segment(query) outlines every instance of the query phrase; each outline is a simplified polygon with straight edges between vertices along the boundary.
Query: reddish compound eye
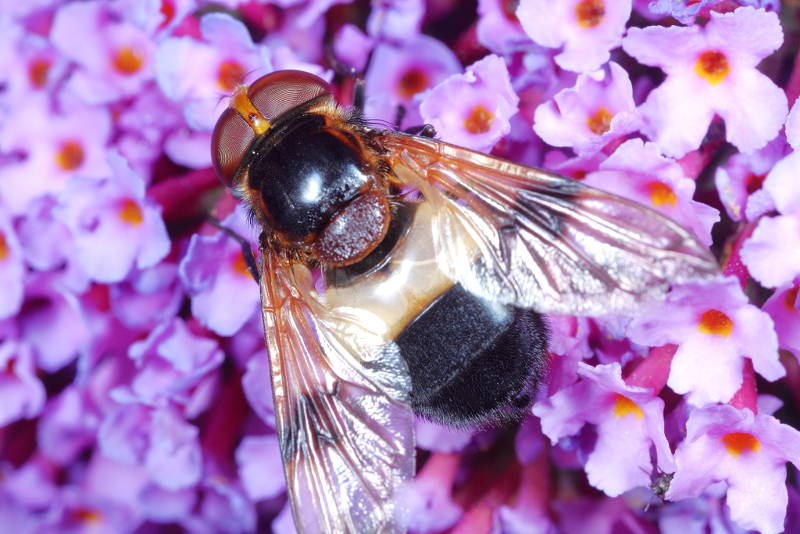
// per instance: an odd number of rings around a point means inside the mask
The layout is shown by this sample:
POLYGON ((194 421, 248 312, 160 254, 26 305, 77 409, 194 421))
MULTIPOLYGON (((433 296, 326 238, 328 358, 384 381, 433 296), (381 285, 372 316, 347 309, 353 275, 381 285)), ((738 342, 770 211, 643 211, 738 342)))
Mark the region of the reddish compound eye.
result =
POLYGON ((258 79, 243 92, 235 94, 228 109, 221 115, 215 127, 212 137, 212 159, 215 170, 223 182, 228 186, 233 186, 234 178, 250 144, 258 135, 253 125, 255 121, 268 126, 282 114, 323 94, 330 94, 330 86, 322 79, 307 72, 286 70, 270 73, 258 79))

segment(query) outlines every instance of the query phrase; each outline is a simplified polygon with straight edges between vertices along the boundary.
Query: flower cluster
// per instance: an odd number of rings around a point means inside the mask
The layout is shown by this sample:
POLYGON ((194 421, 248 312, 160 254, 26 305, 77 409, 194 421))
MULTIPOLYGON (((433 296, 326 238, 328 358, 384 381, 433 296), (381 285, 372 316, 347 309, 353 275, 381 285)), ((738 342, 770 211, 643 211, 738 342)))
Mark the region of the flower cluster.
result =
POLYGON ((535 392, 533 405, 519 424, 487 429, 452 429, 417 420, 418 475, 398 496, 410 532, 540 533, 665 532, 793 532, 800 529, 800 494, 786 471, 800 466, 800 432, 785 421, 797 421, 800 399, 800 115, 800 77, 796 25, 781 24, 800 15, 796 2, 765 0, 484 0, 470 3, 447 0, 116 0, 4 2, 0 14, 0 533, 290 533, 295 530, 288 507, 257 290, 240 243, 210 223, 209 214, 254 245, 258 231, 211 171, 210 134, 233 89, 279 69, 299 69, 329 80, 346 106, 354 85, 344 72, 357 71, 365 81, 365 116, 371 123, 408 128, 430 123, 440 140, 557 172, 643 204, 681 223, 716 254, 723 269, 718 279, 674 286, 662 301, 644 303, 634 316, 549 317, 551 367, 535 392))

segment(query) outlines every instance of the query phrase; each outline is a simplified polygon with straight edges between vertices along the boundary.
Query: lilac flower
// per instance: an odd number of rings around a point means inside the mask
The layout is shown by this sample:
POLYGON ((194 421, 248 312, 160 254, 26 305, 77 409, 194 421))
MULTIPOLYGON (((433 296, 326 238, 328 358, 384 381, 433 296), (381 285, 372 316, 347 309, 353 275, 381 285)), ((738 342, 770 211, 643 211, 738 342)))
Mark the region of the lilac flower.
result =
POLYGON ((756 69, 757 64, 781 45, 784 37, 776 14, 746 7, 724 14, 713 13, 707 26, 631 28, 623 42, 625 51, 644 64, 661 67, 667 74, 666 82, 652 91, 640 109, 645 119, 644 133, 656 141, 667 155, 680 156, 700 146, 715 112, 725 120, 727 139, 743 152, 751 152, 760 148, 777 135, 786 117, 788 109, 786 95, 772 81, 756 69))
POLYGON ((442 140, 477 150, 489 151, 500 138, 509 133, 510 129, 509 118, 516 113, 519 99, 512 89, 506 64, 499 56, 489 55, 468 67, 465 73, 451 76, 428 92, 419 104, 423 122, 433 125, 442 140))
POLYGON ((367 23, 367 30, 370 36, 378 40, 400 42, 413 37, 419 33, 425 11, 425 2, 421 0, 372 0, 372 8, 367 23))
POLYGON ((406 113, 403 127, 421 125, 421 120, 417 105, 421 93, 441 82, 450 75, 461 71, 459 63, 453 52, 436 39, 423 35, 419 35, 397 47, 383 43, 375 48, 370 65, 365 78, 366 96, 365 115, 371 119, 381 119, 392 124, 396 117, 398 106, 404 106, 406 113))
POLYGON ((49 401, 39 422, 37 435, 39 447, 47 458, 61 465, 68 465, 76 460, 79 454, 89 447, 94 444, 100 421, 100 415, 91 400, 90 393, 71 384, 59 395, 49 401))
POLYGON ((0 320, 9 317, 18 312, 22 303, 24 291, 25 265, 21 245, 8 219, 0 212, 0 285, 3 289, 0 299, 0 320))
POLYGON ((131 1, 125 10, 126 18, 141 28, 150 35, 156 34, 160 36, 171 32, 193 11, 197 8, 197 0, 150 0, 146 1, 131 1))
POLYGON ((154 45, 143 30, 134 25, 119 19, 104 2, 92 1, 62 5, 56 13, 51 34, 52 43, 65 55, 80 66, 70 77, 67 87, 87 103, 105 103, 136 94, 152 76, 154 45), (75 35, 80 35, 82 39, 76 39, 75 35))
POLYGON ((202 42, 188 37, 170 38, 161 43, 156 53, 155 64, 156 75, 160 88, 168 98, 180 104, 187 123, 193 130, 211 131, 217 119, 227 105, 225 97, 240 84, 252 81, 270 70, 270 64, 264 48, 254 44, 244 24, 224 13, 209 13, 201 19, 202 42))
POLYGON ((163 262, 146 269, 133 272, 129 279, 111 287, 109 296, 111 307, 116 316, 127 326, 132 328, 153 327, 171 318, 177 313, 183 297, 179 281, 177 264, 168 262, 163 262))
POLYGON ((776 289, 772 296, 765 302, 762 308, 764 312, 768 313, 774 322, 780 348, 790 351, 800 359, 800 303, 798 303, 798 285, 788 284, 776 289))
POLYGON ((366 67, 369 54, 373 47, 373 39, 364 33, 357 27, 351 24, 344 24, 338 31, 334 40, 333 49, 337 59, 361 72, 366 67))
POLYGON ((624 143, 607 159, 600 164, 598 171, 589 174, 585 179, 585 183, 640 202, 664 214, 693 231, 700 241, 707 245, 711 245, 711 228, 719 219, 718 211, 705 204, 692 200, 695 190, 695 184, 693 180, 686 178, 680 165, 673 161, 660 155, 657 144, 644 142, 635 139, 624 143))
POLYGON ((441 425, 421 418, 417 418, 415 428, 416 443, 418 447, 434 452, 445 453, 456 452, 465 448, 472 441, 473 432, 468 429, 454 428, 441 425))
POLYGON ((275 476, 282 473, 282 464, 277 435, 266 435, 264 436, 249 436, 244 438, 236 451, 236 457, 239 473, 239 477, 249 498, 255 501, 272 498, 281 494, 285 489, 285 482, 282 476, 275 476))
MULTIPOLYGON (((220 335, 231 335, 238 331, 255 312, 259 302, 259 293, 243 256, 241 246, 221 231, 211 236, 193 235, 186 254, 179 266, 179 274, 186 288, 192 295, 192 312, 203 324, 220 335)), ((222 222, 224 226, 242 236, 247 236, 252 244, 256 239, 254 228, 247 222, 244 208, 240 206, 227 218, 222 222)))
POLYGON ((504 0, 479 0, 477 10, 479 16, 476 29, 478 41, 484 46, 495 53, 500 54, 515 47, 515 45, 524 43, 528 38, 521 25, 513 7, 515 3, 504 0))
POLYGON ((733 154, 726 164, 717 168, 715 176, 715 183, 718 193, 728 215, 735 221, 745 220, 754 221, 761 216, 775 209, 774 202, 772 198, 762 187, 767 174, 777 161, 785 155, 785 141, 779 137, 760 149, 751 154, 733 154))
POLYGON ((83 269, 92 279, 106 283, 119 281, 128 275, 134 265, 139 268, 150 267, 162 259, 169 251, 169 239, 158 209, 152 202, 145 199, 145 186, 141 177, 135 174, 119 156, 114 155, 108 159, 114 171, 114 177, 103 180, 74 179, 60 199, 60 216, 72 233, 76 250, 76 257, 83 269))
POLYGON ((595 70, 609 60, 609 51, 620 45, 625 26, 631 12, 631 0, 561 0, 521 0, 516 14, 525 31, 536 43, 546 47, 563 49, 555 58, 556 63, 564 69, 580 72, 595 70))
POLYGON ((0 77, 6 86, 0 100, 6 103, 18 103, 36 94, 45 94, 61 81, 67 69, 67 61, 52 45, 49 41, 41 36, 27 31, 21 26, 9 19, 0 25, 3 35, 0 39, 0 48, 4 48, 8 53, 0 52, 0 67, 3 71, 0 77))
POLYGON ((6 339, 0 343, 0 388, 4 393, 4 399, 0 409, 0 426, 4 426, 11 422, 25 418, 31 418, 40 414, 45 402, 45 388, 36 376, 31 349, 27 344, 11 339, 6 339))
POLYGON ((598 436, 596 445, 586 460, 586 471, 591 484, 613 497, 635 487, 649 484, 649 474, 653 469, 650 457, 650 447, 655 447, 658 468, 668 473, 674 470, 672 455, 664 433, 663 409, 665 404, 648 389, 626 385, 621 376, 621 367, 617 364, 601 365, 594 368, 583 363, 578 363, 578 374, 584 379, 576 384, 561 390, 550 397, 534 405, 533 413, 542 419, 542 430, 554 444, 564 437, 576 434, 585 423, 596 424, 598 436), (625 436, 627 453, 624 457, 618 454, 615 445, 621 436, 625 436))
POLYGON ((771 198, 780 215, 773 217, 762 217, 752 236, 742 247, 741 256, 753 277, 767 287, 773 287, 787 283, 800 273, 800 189, 796 185, 798 168, 800 168, 800 152, 793 152, 774 165, 764 181, 763 188, 771 198))
POLYGON ((10 112, 7 120, 16 127, 0 130, 0 150, 7 152, 22 152, 24 156, 23 160, 0 168, 0 192, 8 209, 15 215, 22 214, 26 211, 31 201, 47 193, 60 193, 67 185, 69 180, 76 175, 98 178, 108 175, 109 169, 106 154, 106 147, 111 131, 110 114, 104 108, 88 107, 77 104, 70 106, 68 114, 52 112, 44 96, 25 99, 10 112))
POLYGON ((679 345, 672 363, 668 384, 675 392, 687 395, 688 402, 696 407, 710 403, 729 401, 742 384, 743 358, 750 358, 757 372, 769 380, 775 381, 786 373, 778 360, 777 339, 772 321, 767 314, 748 303, 735 278, 729 277, 720 281, 703 284, 688 284, 674 288, 667 296, 665 302, 647 304, 629 326, 628 335, 635 342, 652 346, 674 343, 679 345))
POLYGON ((614 139, 637 130, 641 125, 641 119, 633 101, 632 87, 626 71, 617 64, 612 62, 608 69, 579 75, 574 87, 560 91, 554 97, 538 107, 534 117, 534 129, 539 136, 550 145, 572 147, 578 155, 588 155, 598 151, 614 139))
POLYGON ((252 356, 247 363, 246 371, 242 379, 242 384, 245 395, 252 409, 268 427, 275 428, 275 417, 270 377, 269 361, 265 350, 261 350, 252 356))
POLYGON ((460 518, 463 513, 461 509, 453 500, 451 494, 453 484, 457 475, 460 459, 457 454, 449 454, 435 453, 427 461, 416 478, 406 486, 401 488, 398 498, 398 508, 400 513, 404 515, 404 521, 411 530, 418 532, 436 532, 448 529, 460 518))
POLYGON ((669 500, 699 496, 712 482, 723 481, 728 483, 727 500, 732 519, 745 528, 756 529, 765 534, 782 532, 787 502, 785 461, 800 463, 800 432, 767 415, 754 415, 751 411, 716 405, 694 410, 688 419, 686 439, 679 445, 675 455, 677 469, 666 496, 669 500))

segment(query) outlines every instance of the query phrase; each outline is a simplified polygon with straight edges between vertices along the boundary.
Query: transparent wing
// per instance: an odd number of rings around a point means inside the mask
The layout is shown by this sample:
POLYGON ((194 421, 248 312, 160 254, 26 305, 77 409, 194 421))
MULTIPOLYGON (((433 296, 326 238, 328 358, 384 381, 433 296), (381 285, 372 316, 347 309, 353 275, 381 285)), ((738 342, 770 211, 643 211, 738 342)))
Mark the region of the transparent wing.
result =
POLYGON ((689 231, 662 215, 635 202, 593 188, 549 172, 520 165, 427 138, 387 133, 379 140, 387 150, 390 165, 400 180, 419 189, 427 201, 436 204, 432 231, 439 267, 474 293, 495 300, 548 313, 592 315, 633 310, 639 302, 665 292, 670 284, 718 275, 717 262, 689 231))
POLYGON ((364 310, 350 309, 343 311, 325 309, 312 289, 310 271, 276 255, 262 246, 261 259, 262 278, 261 289, 266 342, 269 352, 278 432, 291 504, 298 531, 307 534, 405 533, 395 516, 393 497, 400 485, 414 476, 414 441, 412 412, 405 402, 411 387, 408 373, 395 345, 385 341, 380 321, 364 310))

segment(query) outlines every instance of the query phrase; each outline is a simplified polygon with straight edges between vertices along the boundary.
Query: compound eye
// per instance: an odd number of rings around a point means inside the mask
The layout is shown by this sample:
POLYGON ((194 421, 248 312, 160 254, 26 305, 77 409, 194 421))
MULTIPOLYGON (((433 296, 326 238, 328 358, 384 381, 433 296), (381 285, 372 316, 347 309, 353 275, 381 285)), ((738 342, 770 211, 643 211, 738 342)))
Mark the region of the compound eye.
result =
POLYGON ((255 137, 255 132, 235 109, 227 108, 219 118, 213 131, 211 144, 213 165, 218 176, 227 187, 232 187, 234 177, 250 144, 255 137))
POLYGON ((328 83, 317 76, 306 72, 293 70, 284 70, 268 74, 256 80, 248 89, 247 93, 253 105, 266 120, 271 122, 282 114, 323 94, 331 94, 331 89, 328 83))

